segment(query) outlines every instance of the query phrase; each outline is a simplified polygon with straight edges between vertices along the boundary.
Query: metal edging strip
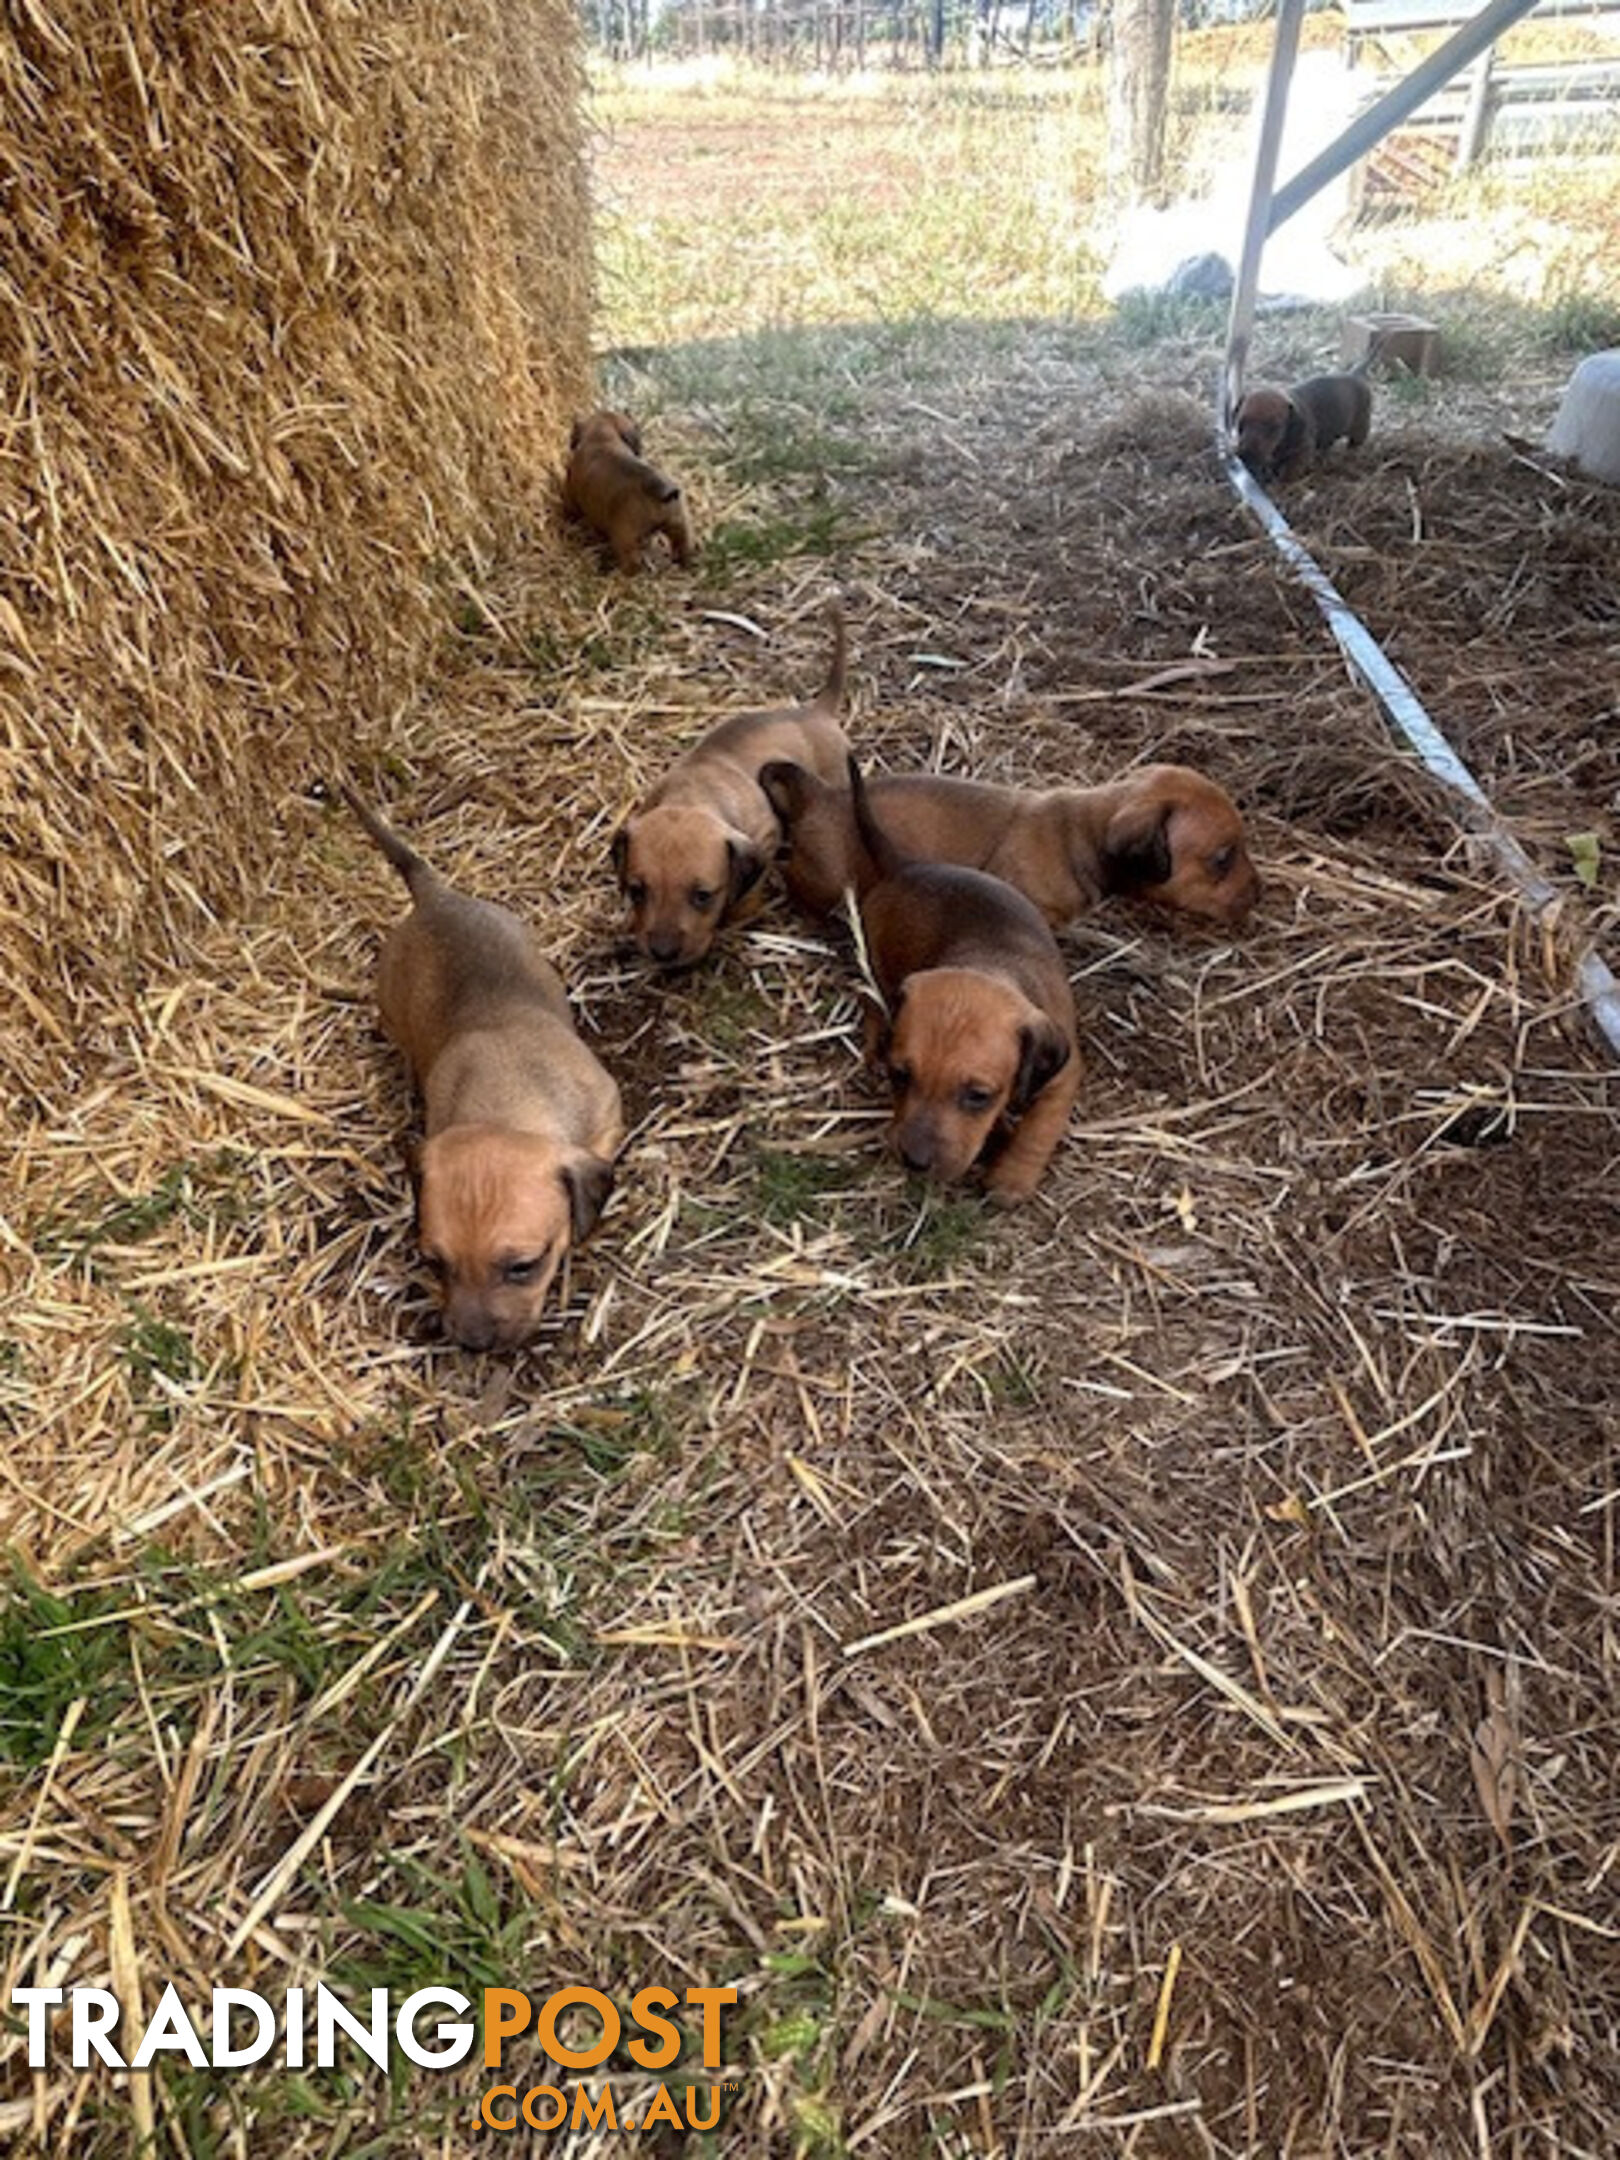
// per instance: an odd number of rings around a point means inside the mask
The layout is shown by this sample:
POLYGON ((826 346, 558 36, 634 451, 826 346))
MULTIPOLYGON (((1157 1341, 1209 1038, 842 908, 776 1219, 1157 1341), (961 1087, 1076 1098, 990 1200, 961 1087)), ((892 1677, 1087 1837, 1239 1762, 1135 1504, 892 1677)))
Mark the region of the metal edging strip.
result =
MULTIPOLYGON (((1478 781, 1429 716, 1413 688, 1298 539, 1274 503, 1233 454, 1222 446, 1223 464, 1235 491, 1259 522, 1284 561, 1311 594, 1350 665, 1375 696, 1431 774, 1462 798, 1471 815, 1467 823, 1487 842, 1534 919, 1540 920, 1560 899, 1555 887, 1542 875, 1500 817, 1478 781)), ((1576 959, 1575 974, 1581 993, 1611 1051, 1620 1059, 1620 983, 1597 952, 1588 946, 1576 959)))

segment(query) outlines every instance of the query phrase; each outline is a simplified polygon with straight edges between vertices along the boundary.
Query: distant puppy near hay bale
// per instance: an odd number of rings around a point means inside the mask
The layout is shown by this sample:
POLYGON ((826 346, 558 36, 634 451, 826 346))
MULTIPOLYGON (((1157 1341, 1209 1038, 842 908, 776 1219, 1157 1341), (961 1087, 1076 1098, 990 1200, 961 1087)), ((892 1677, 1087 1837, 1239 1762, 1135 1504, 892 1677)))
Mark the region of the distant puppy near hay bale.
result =
POLYGON ((695 549, 692 528, 681 487, 642 457, 641 429, 628 414, 605 407, 573 421, 564 487, 565 508, 609 541, 618 569, 632 575, 643 566, 647 544, 660 533, 667 539, 677 565, 687 566, 695 549))
POLYGON ((850 751, 838 718, 846 694, 847 644, 842 612, 829 609, 834 644, 824 684, 809 704, 739 714, 716 725, 653 787, 614 838, 611 856, 622 891, 630 904, 632 933, 639 948, 663 969, 693 966, 705 956, 720 925, 745 905, 778 850, 777 817, 758 780, 763 765, 785 758, 826 779, 842 774, 850 751))
POLYGON ((1240 460, 1259 481, 1295 479, 1342 440, 1357 449, 1369 439, 1372 411, 1372 389, 1366 374, 1379 349, 1376 342, 1353 369, 1311 377, 1285 391, 1266 386, 1245 395, 1234 418, 1235 447, 1240 460))
POLYGON ((384 1029, 403 1054, 424 1108, 425 1138, 416 1168, 418 1240, 448 1335, 465 1349, 507 1349, 523 1345, 538 1329, 548 1291, 566 1254, 593 1229, 611 1188, 624 1127, 618 1086, 575 1032, 561 978, 537 950, 527 925, 503 906, 458 894, 344 782, 343 796, 376 845, 405 880, 414 908, 387 936, 378 961, 377 992, 384 1029))
POLYGON ((908 862, 877 822, 853 757, 847 770, 858 835, 878 874, 860 905, 867 956, 887 1010, 873 1015, 867 1038, 868 1060, 885 1068, 894 1100, 887 1144, 908 1169, 948 1184, 979 1170, 988 1197, 1006 1206, 1031 1197, 1065 1129, 1082 1077, 1072 992, 1053 934, 1034 904, 1000 879, 956 866, 908 862))
MULTIPOLYGON (((1056 930, 1112 894, 1128 894, 1191 916, 1233 927, 1249 913, 1260 891, 1259 878, 1248 852, 1241 813, 1222 788, 1191 767, 1152 764, 1109 784, 1087 788, 1025 789, 933 774, 884 775, 866 781, 869 804, 885 833, 908 858, 974 868, 1006 881, 1032 902, 1056 930)), ((786 763, 765 767, 760 778, 783 827, 780 870, 791 897, 811 914, 830 914, 847 887, 864 895, 879 875, 856 830, 851 792, 786 763)))

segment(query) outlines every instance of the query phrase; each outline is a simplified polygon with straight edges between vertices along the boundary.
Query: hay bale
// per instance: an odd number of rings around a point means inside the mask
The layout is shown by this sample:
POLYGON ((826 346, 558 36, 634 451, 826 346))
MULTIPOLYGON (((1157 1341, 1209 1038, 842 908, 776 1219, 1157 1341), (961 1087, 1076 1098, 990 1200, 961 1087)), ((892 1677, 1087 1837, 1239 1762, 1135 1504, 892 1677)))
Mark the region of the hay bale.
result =
POLYGON ((410 693, 442 622, 448 577, 542 518, 553 444, 585 376, 589 273, 576 11, 564 0, 424 0, 380 12, 328 0, 264 0, 245 10, 194 0, 41 0, 0 27, 0 142, 8 212, 0 233, 0 368, 8 389, 0 434, 0 807, 10 842, 0 873, 0 962, 19 999, 0 1039, 0 1067, 41 1093, 62 1050, 84 1055, 103 978, 179 957, 206 916, 236 909, 274 868, 278 805, 317 752, 361 737, 410 693))

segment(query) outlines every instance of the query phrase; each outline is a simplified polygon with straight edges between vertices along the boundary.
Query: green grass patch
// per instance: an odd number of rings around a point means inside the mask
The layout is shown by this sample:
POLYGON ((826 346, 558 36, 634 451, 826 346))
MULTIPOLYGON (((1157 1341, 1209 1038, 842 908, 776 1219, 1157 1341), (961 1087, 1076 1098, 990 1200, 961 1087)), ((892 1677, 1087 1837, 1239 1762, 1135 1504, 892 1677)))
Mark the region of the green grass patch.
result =
POLYGON ((236 1223, 247 1219, 249 1208, 246 1180, 250 1166, 247 1157, 228 1149, 169 1167, 149 1192, 115 1199, 99 1214, 88 1216, 51 1214, 34 1224, 29 1242, 41 1257, 50 1260, 90 1258, 93 1264, 100 1247, 137 1245, 177 1219, 195 1225, 236 1223))
POLYGON ((108 1723, 133 1690, 125 1623, 110 1617, 120 1602, 110 1591, 75 1601, 48 1590, 13 1558, 8 1592, 0 1606, 0 1756, 30 1768, 48 1760, 70 1703, 83 1696, 88 1707, 78 1729, 86 1740, 108 1723))
POLYGON ((765 1150, 756 1158, 754 1208, 757 1215, 772 1226, 785 1227, 798 1222, 825 1223, 832 1211, 828 1204, 849 1190, 859 1174, 854 1165, 844 1159, 765 1150))
POLYGON ((896 1268, 905 1280, 922 1281, 945 1275, 974 1258, 984 1247, 989 1226, 986 1204, 975 1195, 938 1189, 919 1182, 912 1189, 919 1197, 917 1209, 901 1231, 884 1241, 884 1249, 893 1255, 896 1268))

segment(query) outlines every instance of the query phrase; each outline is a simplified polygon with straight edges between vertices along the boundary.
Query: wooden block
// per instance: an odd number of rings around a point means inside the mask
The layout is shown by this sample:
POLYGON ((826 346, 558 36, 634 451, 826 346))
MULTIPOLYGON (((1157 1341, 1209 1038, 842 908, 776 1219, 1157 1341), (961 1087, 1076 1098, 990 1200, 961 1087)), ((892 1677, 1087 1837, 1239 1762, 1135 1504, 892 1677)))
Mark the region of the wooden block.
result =
POLYGON ((1412 374, 1428 376, 1439 372, 1440 338, 1438 326, 1419 317, 1402 313, 1370 313, 1347 318, 1341 328, 1341 354, 1344 365, 1353 365, 1365 356, 1376 337, 1380 363, 1404 365, 1412 374))

